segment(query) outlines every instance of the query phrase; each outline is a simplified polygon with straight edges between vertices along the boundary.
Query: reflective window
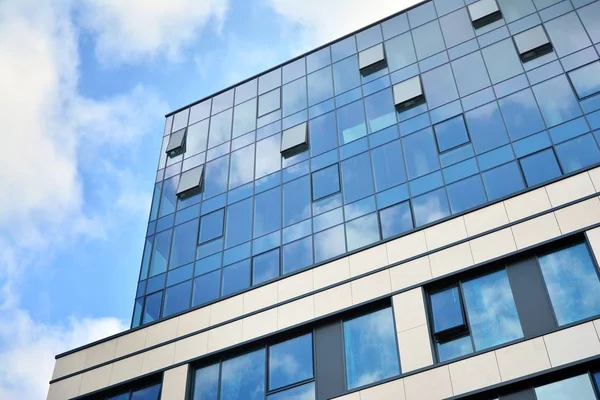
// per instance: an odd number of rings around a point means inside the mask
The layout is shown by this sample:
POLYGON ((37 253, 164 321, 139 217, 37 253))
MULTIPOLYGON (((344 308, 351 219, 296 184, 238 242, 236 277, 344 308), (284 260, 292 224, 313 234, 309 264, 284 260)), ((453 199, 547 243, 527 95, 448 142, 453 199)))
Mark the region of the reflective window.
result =
POLYGON ((467 355, 473 352, 473 348, 472 339, 470 336, 463 336, 463 337, 446 342, 437 344, 438 356, 440 362, 451 360, 462 356, 467 355))
POLYGON ((287 83, 292 81, 306 74, 305 60, 306 59, 302 58, 283 66, 283 83, 287 83))
POLYGON ((240 262, 239 262, 223 268, 222 283, 222 289, 221 287, 222 296, 226 296, 233 293, 238 292, 249 287, 250 285, 250 260, 245 260, 240 262))
POLYGON ((413 44, 411 33, 408 32, 385 42, 385 52, 389 70, 394 71, 405 67, 416 62, 416 56, 413 44))
POLYGON ((192 280, 167 288, 165 292, 165 298, 163 316, 167 316, 189 309, 191 298, 192 280))
POLYGON ((214 97, 213 96, 212 103, 212 115, 219 113, 224 110, 233 106, 234 90, 229 90, 214 97))
POLYGON ((164 181, 163 186, 158 217, 162 217, 174 212, 177 201, 176 193, 178 184, 178 177, 174 177, 164 181))
POLYGON ((144 307, 144 310, 142 322, 144 324, 160 319, 161 306, 163 293, 164 292, 160 291, 153 294, 146 296, 144 307))
POLYGON ((311 213, 310 205, 311 203, 310 176, 306 176, 288 183, 283 186, 283 218, 284 226, 288 226, 310 217, 311 213))
POLYGON ((155 236, 150 267, 150 277, 157 275, 166 271, 167 267, 167 261, 169 258, 169 251, 170 247, 171 237, 172 230, 167 230, 160 233, 155 236))
POLYGON ((318 263, 342 254, 346 251, 344 227, 343 224, 335 227, 318 233, 314 235, 314 248, 315 258, 314 262, 318 263))
POLYGON ((216 195, 225 192, 227 187, 227 176, 229 164, 229 156, 225 156, 207 163, 205 169, 204 186, 203 191, 205 199, 216 195))
POLYGON ((312 334, 301 336, 273 346, 269 347, 269 389, 272 390, 276 389, 309 379, 313 377, 313 363, 312 334))
POLYGON ((192 306, 197 306, 208 302, 217 299, 220 293, 221 271, 218 270, 207 274, 200 276, 194 280, 193 296, 192 301, 192 306))
POLYGON ((471 22, 466 7, 440 18, 440 23, 446 45, 449 48, 471 39, 475 37, 471 22))
POLYGON ((355 38, 356 37, 352 36, 337 42, 331 45, 332 62, 335 62, 356 53, 356 47, 355 38))
POLYGON ((252 285, 256 285, 275 278, 279 276, 280 272, 280 255, 279 248, 254 257, 252 263, 252 285))
POLYGON ((513 141, 517 140, 543 130, 545 127, 544 123, 531 89, 526 89, 499 100, 500 107, 510 136, 513 141))
POLYGON ((198 218, 175 227, 173 235, 173 241, 170 256, 169 268, 173 269, 192 262, 195 260, 195 249, 197 240, 198 224, 198 218))
POLYGON ((498 0, 498 3, 502 12, 504 18, 507 23, 514 21, 530 14, 536 11, 534 6, 532 0, 498 0))
POLYGON ((240 85, 235 88, 235 104, 237 105, 242 103, 254 97, 256 97, 257 93, 257 79, 254 79, 248 82, 247 82, 240 85))
POLYGON ((593 387, 588 375, 582 375, 549 384, 535 388, 535 394, 538 400, 552 400, 567 399, 590 400, 595 400, 596 398, 593 387))
POLYGON ((314 381, 306 384, 272 394, 267 397, 268 400, 315 400, 315 385, 314 381))
POLYGON ((307 92, 306 79, 302 78, 294 81, 283 86, 283 116, 287 116, 304 109, 307 107, 307 92))
POLYGON ((256 127, 256 98, 241 104, 235 107, 234 111, 233 126, 233 138, 238 137, 242 135, 255 129, 256 127))
POLYGON ((376 25, 357 33, 356 38, 357 43, 359 52, 366 49, 379 43, 383 40, 382 36, 381 25, 376 25))
POLYGON ((338 130, 340 142, 341 143, 345 144, 360 138, 366 135, 366 128, 363 102, 360 100, 340 108, 337 110, 338 124, 338 130))
POLYGON ((256 145, 256 156, 255 179, 268 175, 281 169, 281 160, 282 158, 280 153, 281 139, 280 135, 277 134, 260 141, 256 145))
POLYGON ((225 400, 260 400, 264 399, 265 391, 265 350, 261 349, 223 362, 222 366, 220 386, 220 399, 225 400))
POLYGON ((259 237, 265 234, 272 232, 281 228, 281 187, 279 186, 275 188, 256 195, 255 197, 254 212, 254 237, 259 237))
POLYGON ((562 0, 533 0, 537 9, 540 10, 549 6, 557 3, 561 1, 562 0))
POLYGON ((310 236, 292 243, 288 244, 283 247, 283 275, 307 267, 313 263, 313 257, 312 238, 310 236))
POLYGON ((517 312, 506 270, 502 270, 497 272, 472 280, 463 283, 463 294, 470 325, 470 330, 476 350, 481 350, 523 337, 523 333, 517 312))
POLYGON ((521 167, 523 171, 527 185, 530 186, 534 186, 553 179, 562 175, 560 168, 557 161, 553 149, 547 149, 545 150, 528 156, 520 160, 521 167))
POLYGON ((232 114, 232 108, 219 114, 213 116, 210 121, 209 144, 209 148, 213 147, 225 142, 231 138, 232 114))
POLYGON ((210 366, 199 369, 195 371, 194 388, 194 400, 218 400, 219 380, 219 364, 215 364, 210 366))
POLYGON ((463 0, 434 0, 435 7, 439 16, 443 15, 455 10, 465 5, 463 0))
POLYGON ((373 194, 373 180, 371 171, 370 158, 368 153, 364 153, 344 161, 341 163, 341 167, 343 187, 344 203, 348 204, 367 196, 373 194))
POLYGON ((344 344, 346 367, 346 378, 348 390, 400 374, 400 370, 393 318, 393 313, 391 307, 382 310, 343 322, 344 344))
POLYGON ((525 188, 525 186, 518 166, 515 161, 482 173, 487 194, 490 201, 507 196, 510 194, 517 192, 525 188))
POLYGON ((414 225, 413 224, 412 215, 409 202, 399 203, 379 211, 381 228, 383 239, 386 239, 395 236, 413 229, 414 225))
POLYGON ((330 47, 326 47, 322 49, 312 53, 308 55, 306 59, 307 67, 307 72, 309 73, 319 69, 326 66, 331 63, 330 47))
POLYGON ((281 69, 277 69, 259 77, 259 94, 262 94, 276 88, 281 85, 281 69))
POLYGON ((412 9, 408 11, 408 15, 410 24, 413 28, 436 18, 436 11, 433 2, 429 2, 412 9))
POLYGON ((195 154, 197 154, 206 150, 208 137, 209 120, 205 120, 195 124, 188 127, 186 138, 185 149, 185 156, 186 158, 195 154))
POLYGON ((560 57, 564 56, 592 45, 576 13, 572 12, 545 23, 545 27, 555 50, 560 57))
POLYGON ((346 223, 346 230, 347 250, 350 251, 369 245, 380 240, 380 234, 379 223, 376 212, 372 214, 358 218, 346 223))
POLYGON ((391 89, 385 89, 375 94, 364 98, 364 100, 367 117, 369 132, 376 132, 396 123, 396 114, 394 106, 394 102, 391 89))
POLYGON ((336 148, 338 143, 337 138, 336 128, 335 111, 316 118, 309 121, 309 129, 310 141, 309 139, 311 155, 317 155, 336 148))
POLYGON ((450 211, 445 188, 439 189, 412 199, 414 217, 416 226, 419 227, 446 217, 450 215, 450 211))
POLYGON ((202 216, 200 223, 200 232, 199 243, 203 243, 222 236, 223 234, 223 225, 224 209, 219 209, 221 210, 202 216))
POLYGON ((433 294, 430 296, 430 300, 432 309, 433 323, 433 329, 434 333, 437 333, 461 326, 466 324, 464 316, 458 287, 454 287, 444 291, 433 294))
POLYGON ((376 191, 379 192, 402 183, 406 181, 406 175, 400 142, 397 140, 376 148, 371 151, 371 156, 375 180, 376 191))
POLYGON ((422 176, 439 169, 439 162, 437 154, 437 149, 431 128, 429 128, 405 137, 402 140, 409 178, 412 179, 422 176))
POLYGON ((600 3, 595 2, 591 4, 578 10, 579 17, 580 17, 589 35, 594 43, 600 43, 600 3))
POLYGON ((594 94, 600 91, 600 62, 597 61, 570 72, 569 71, 568 75, 579 98, 581 99, 594 94))
POLYGON ((189 123, 190 125, 196 122, 204 119, 210 117, 211 105, 211 98, 202 102, 191 107, 190 112, 189 123))
POLYGON ((262 116, 280 108, 280 99, 281 97, 280 92, 280 88, 277 89, 259 96, 258 101, 258 116, 262 116))
POLYGON ((308 101, 311 106, 319 103, 334 96, 332 74, 331 67, 327 67, 308 75, 308 101))
POLYGON ((460 145, 468 142, 469 140, 463 116, 458 116, 434 126, 434 129, 437 141, 439 151, 443 152, 460 145))
POLYGON ((496 102, 493 102, 466 113, 466 121, 468 126, 471 139, 475 147, 476 153, 480 154, 501 146, 509 142, 509 140, 500 111, 496 102))
POLYGON ((445 45, 438 21, 433 21, 413 30, 413 37, 418 58, 423 59, 435 54, 445 49, 445 45))
POLYGON ((395 36, 405 32, 409 30, 408 18, 406 12, 396 16, 383 22, 382 25, 383 34, 385 39, 388 39, 395 36))
POLYGON ((455 84, 450 64, 446 64, 442 66, 427 72, 422 75, 422 80, 426 96, 427 103, 431 109, 449 102, 458 98, 458 93, 455 84))
POLYGON ((483 204, 487 201, 486 193, 480 175, 476 175, 471 177, 447 186, 447 190, 452 213, 459 213, 483 204))
POLYGON ((252 181, 254 176, 253 174, 254 166, 254 145, 250 145, 231 153, 231 157, 229 179, 229 189, 235 188, 244 184, 252 181))
POLYGON ((556 146, 556 152, 561 164, 562 168, 565 173, 570 173, 600 162, 600 151, 594 139, 591 135, 587 134, 568 141, 556 146))
POLYGON ((339 192, 340 188, 339 177, 339 171, 338 164, 336 164, 312 173, 312 184, 313 200, 317 200, 334 193, 339 192))
POLYGON ((247 199, 227 207, 226 232, 226 248, 229 248, 245 242, 251 239, 252 225, 251 226, 252 216, 252 199, 247 199))
POLYGON ((355 55, 333 65, 333 73, 335 92, 337 94, 343 93, 360 85, 360 75, 358 65, 358 57, 355 55))
POLYGON ((557 320, 561 326, 595 316, 600 313, 600 283, 597 271, 586 244, 582 243, 538 258, 539 262, 557 320))
POLYGON ((492 82, 495 84, 520 74, 523 73, 523 68, 522 63, 516 50, 513 41, 509 38, 482 49, 482 53, 492 82))

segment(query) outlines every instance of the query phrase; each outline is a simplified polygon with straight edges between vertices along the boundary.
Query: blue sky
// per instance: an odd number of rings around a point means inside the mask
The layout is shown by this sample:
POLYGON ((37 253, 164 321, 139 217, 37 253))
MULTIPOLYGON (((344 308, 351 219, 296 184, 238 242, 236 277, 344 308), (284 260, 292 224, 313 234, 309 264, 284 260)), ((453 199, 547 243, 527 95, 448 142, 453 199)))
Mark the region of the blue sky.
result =
POLYGON ((164 122, 164 114, 412 4, 416 0, 301 0, 0 0, 0 135, 5 151, 0 160, 0 392, 0 399, 44 399, 55 354, 128 328, 164 122))

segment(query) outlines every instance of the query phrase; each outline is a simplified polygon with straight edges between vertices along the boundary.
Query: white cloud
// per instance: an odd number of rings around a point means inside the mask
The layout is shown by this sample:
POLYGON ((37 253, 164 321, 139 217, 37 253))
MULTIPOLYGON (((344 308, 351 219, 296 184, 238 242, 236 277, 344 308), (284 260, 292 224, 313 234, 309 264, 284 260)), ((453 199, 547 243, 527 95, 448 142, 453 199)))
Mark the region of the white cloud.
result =
POLYGON ((326 1, 314 0, 299 1, 295 0, 266 0, 276 12, 292 23, 298 24, 302 29, 302 35, 298 47, 299 51, 304 51, 335 39, 404 9, 419 2, 421 0, 375 0, 371 1, 349 0, 330 0, 326 1))
POLYGON ((208 20, 212 18, 221 26, 228 4, 228 0, 127 0, 86 0, 81 8, 82 22, 97 38, 96 55, 104 63, 121 62, 136 62, 159 55, 165 55, 172 60, 180 57, 183 48, 197 38, 198 33, 208 20))

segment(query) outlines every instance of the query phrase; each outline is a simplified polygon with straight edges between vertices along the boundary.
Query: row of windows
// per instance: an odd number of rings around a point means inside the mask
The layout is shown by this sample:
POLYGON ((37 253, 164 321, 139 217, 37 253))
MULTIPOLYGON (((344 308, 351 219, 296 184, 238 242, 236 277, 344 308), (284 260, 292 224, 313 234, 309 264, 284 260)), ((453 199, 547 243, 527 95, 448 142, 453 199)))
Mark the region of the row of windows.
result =
POLYGON ((600 399, 600 372, 592 373, 588 372, 583 374, 545 384, 532 387, 505 395, 500 396, 499 400, 553 400, 566 399, 589 400, 596 400, 600 399))
POLYGON ((102 393, 88 397, 87 400, 160 400, 161 388, 161 383, 147 384, 140 384, 136 382, 131 388, 125 389, 116 388, 106 393, 102 393))

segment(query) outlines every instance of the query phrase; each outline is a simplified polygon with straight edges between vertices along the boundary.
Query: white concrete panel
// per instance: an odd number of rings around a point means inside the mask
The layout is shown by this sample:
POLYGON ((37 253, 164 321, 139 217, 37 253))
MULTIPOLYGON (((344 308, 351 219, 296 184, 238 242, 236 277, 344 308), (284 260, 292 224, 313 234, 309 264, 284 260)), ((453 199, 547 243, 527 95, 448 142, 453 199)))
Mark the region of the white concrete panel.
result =
POLYGON ((422 326, 403 331, 398 334, 398 343, 402 372, 405 373, 432 365, 433 361, 429 332, 427 325, 422 325, 422 326))
POLYGON ((351 282, 353 302, 353 304, 358 304, 391 293, 391 284, 389 270, 385 270, 380 272, 367 276, 351 282))
POLYGON ((234 297, 224 300, 215 303, 210 306, 210 326, 215 325, 238 317, 243 314, 243 295, 240 294, 234 297))
POLYGON ((200 357, 207 353, 208 345, 208 332, 204 332, 177 341, 175 344, 174 364, 200 357))
POLYGON ((366 389, 360 391, 360 400, 405 400, 404 382, 401 378, 393 381, 366 389))
POLYGON ((504 201, 504 205, 510 222, 514 222, 533 215, 543 212, 552 208, 551 204, 546 191, 544 187, 519 195, 504 201))
POLYGON ((117 384, 134 378, 140 376, 142 368, 143 354, 138 354, 115 362, 114 361, 113 365, 110 378, 110 385, 117 384))
POLYGON ((590 199, 564 208, 559 210, 555 211, 555 215, 562 233, 565 234, 596 224, 600 222, 600 200, 596 197, 590 199))
POLYGON ((496 355, 502 380, 507 381, 532 374, 543 370, 551 368, 543 337, 537 338, 496 350, 496 355))
POLYGON ((78 371, 82 370, 85 362, 86 354, 86 350, 82 350, 57 359, 56 360, 53 374, 52 379, 56 379, 60 377, 68 375, 78 371))
POLYGON ((205 329, 209 326, 210 320, 210 307, 205 307, 188 312, 179 316, 178 319, 177 334, 177 338, 200 330, 205 329))
POLYGON ((282 302, 299 296, 313 291, 313 271, 312 269, 284 279, 277 282, 278 288, 278 301, 282 302))
POLYGON ((150 326, 147 329, 145 345, 146 348, 174 339, 177 335, 178 318, 170 318, 172 319, 165 320, 150 326))
POLYGON ((327 290, 314 295, 315 317, 323 316, 346 308, 352 306, 352 292, 350 282, 327 290))
POLYGON ((424 230, 428 250, 434 250, 441 247, 467 238, 467 233, 463 217, 461 216, 433 226, 424 230))
POLYGON ((402 237, 387 243, 386 243, 388 258, 390 264, 405 260, 418 255, 427 251, 427 245, 425 239, 424 231, 418 231, 416 232, 402 237))
POLYGON ((593 252, 596 259, 596 260, 600 260, 600 227, 598 228, 597 228, 586 231, 587 240, 591 247, 593 252))
POLYGON ((142 354, 142 369, 141 373, 142 375, 156 371, 173 365, 174 356, 175 348, 175 343, 170 343, 170 344, 158 347, 154 349, 147 351, 142 354))
POLYGON ((453 396, 453 393, 448 366, 443 366, 425 372, 406 377, 404 381, 406 400, 438 400, 453 396))
POLYGON ((314 318, 314 296, 309 296, 278 307, 278 328, 282 329, 305 322, 314 318))
POLYGON ((81 380, 81 375, 77 375, 60 381, 59 381, 50 385, 49 390, 47 397, 47 400, 63 400, 72 398, 78 396, 81 380))
POLYGON ((348 257, 350 266, 350 271, 352 278, 388 265, 386 245, 384 244, 361 251, 348 257))
POLYGON ((147 329, 142 329, 135 331, 119 337, 116 339, 117 343, 116 342, 115 358, 119 358, 125 355, 133 353, 143 349, 145 346, 147 331, 147 329))
POLYGON ((243 313, 246 314, 277 304, 278 300, 278 288, 277 283, 272 283, 267 285, 251 290, 243 294, 243 313))
POLYGON ((400 290, 426 281, 432 278, 432 275, 429 258, 428 256, 424 256, 406 263, 404 263, 389 269, 392 286, 392 291, 400 290))
POLYGON ((427 320, 422 288, 418 287, 409 291, 401 293, 392 297, 395 321, 397 333, 421 326, 427 324, 427 320))
POLYGON ((499 227, 509 223, 508 217, 505 208, 504 203, 498 203, 467 214, 464 217, 465 224, 468 236, 472 236, 480 234, 499 227))
POLYGON ((512 226, 512 230, 517 247, 520 249, 526 248, 543 242, 560 236, 561 234, 559 226, 553 213, 549 213, 525 222, 512 226))
POLYGON ((88 348, 85 352, 86 356, 84 367, 86 369, 112 360, 115 358, 115 354, 117 341, 115 338, 111 340, 107 341, 88 348))
POLYGON ((186 392, 188 372, 188 365, 183 365, 176 368, 170 369, 165 371, 163 377, 163 381, 160 400, 186 400, 186 392))
POLYGON ((595 193, 596 192, 588 173, 581 173, 546 186, 546 190, 548 194, 551 203, 553 207, 559 206, 581 198, 595 193))
POLYGON ((483 354, 450 364, 449 369, 454 395, 458 395, 489 386, 500 383, 500 375, 494 352, 489 352, 483 354))
POLYGON ((277 320, 278 316, 277 309, 274 308, 245 318, 242 321, 242 341, 250 340, 276 331, 278 327, 277 320))
POLYGON ((107 365, 93 369, 82 374, 81 377, 81 382, 79 390, 79 394, 81 395, 95 391, 109 386, 110 377, 112 369, 112 363, 107 365))
POLYGON ((348 257, 345 257, 338 260, 332 261, 314 269, 313 271, 314 291, 337 283, 350 278, 350 266, 348 257))
POLYGON ((472 266, 474 264, 469 241, 465 242, 431 254, 429 256, 430 264, 433 277, 439 277, 444 275, 453 273, 462 269, 472 266))
POLYGON ((506 228, 501 230, 470 241, 470 245, 473 257, 473 260, 475 264, 487 261, 498 257, 503 256, 516 250, 516 245, 514 241, 512 232, 510 228, 506 228))
POLYGON ((552 367, 559 366, 600 354, 600 342, 593 323, 591 322, 549 334, 544 336, 544 339, 552 367))
POLYGON ((588 171, 588 175, 589 175, 594 187, 596 192, 600 192, 600 167, 598 167, 588 171))
POLYGON ((241 342, 242 338, 242 321, 238 320, 208 331, 208 351, 209 353, 226 348, 241 342))

